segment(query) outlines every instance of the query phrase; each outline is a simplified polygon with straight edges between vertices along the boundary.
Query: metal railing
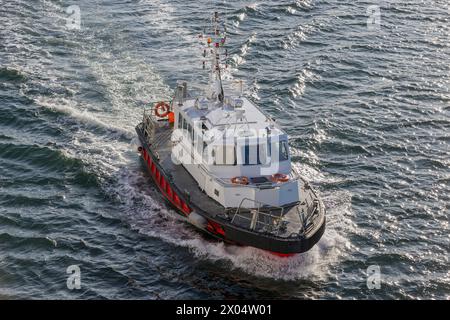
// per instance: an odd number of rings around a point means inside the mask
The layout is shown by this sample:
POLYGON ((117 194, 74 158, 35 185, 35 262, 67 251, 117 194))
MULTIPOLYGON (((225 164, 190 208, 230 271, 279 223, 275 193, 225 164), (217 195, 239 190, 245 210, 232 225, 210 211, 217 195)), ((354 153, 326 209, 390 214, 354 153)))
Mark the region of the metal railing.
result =
POLYGON ((163 119, 167 119, 167 116, 163 118, 157 118, 155 112, 156 106, 159 102, 163 102, 168 104, 171 106, 171 110, 173 105, 173 100, 159 100, 161 101, 156 101, 150 102, 147 104, 151 106, 144 106, 144 113, 143 111, 144 118, 147 117, 152 119, 153 121, 158 122, 160 122, 157 120, 163 119))
POLYGON ((299 215, 302 221, 304 232, 308 232, 314 225, 314 220, 319 213, 323 210, 323 205, 318 196, 315 190, 313 189, 308 181, 300 175, 297 168, 292 167, 291 175, 302 181, 305 196, 304 203, 306 208, 308 208, 306 212, 299 212, 299 215))
POLYGON ((151 141, 157 129, 163 127, 169 126, 168 120, 168 116, 161 118, 157 117, 155 113, 156 106, 159 102, 163 101, 167 103, 172 106, 172 100, 169 101, 163 100, 155 102, 150 102, 149 105, 151 106, 144 106, 143 115, 143 119, 142 121, 143 127, 142 127, 144 134, 148 141, 151 141))
MULTIPOLYGON (((320 201, 314 198, 311 204, 307 199, 305 202, 306 211, 300 211, 298 203, 295 207, 297 211, 299 222, 293 221, 287 218, 285 214, 286 207, 275 206, 271 206, 259 201, 247 198, 244 198, 240 203, 239 207, 235 209, 231 222, 231 223, 255 232, 269 233, 279 237, 288 238, 293 236, 298 237, 302 236, 311 230, 315 225, 315 217, 320 213, 320 201), (247 201, 252 202, 256 205, 254 209, 242 208, 243 203, 247 201), (269 211, 261 211, 261 209, 267 210, 269 211)), ((289 207, 290 211, 294 207, 289 207)))
POLYGON ((238 208, 236 208, 231 223, 235 223, 236 219, 237 218, 245 220, 247 223, 242 226, 253 231, 264 231, 278 235, 283 223, 284 208, 276 206, 270 206, 262 202, 252 199, 247 198, 243 198, 240 203, 238 208), (243 209, 242 206, 246 201, 253 202, 256 206, 256 208, 252 209, 245 208, 245 210, 248 215, 244 215, 241 211, 243 209), (270 207, 269 212, 263 212, 260 210, 264 207, 270 207), (271 214, 275 210, 279 211, 279 215, 271 214))

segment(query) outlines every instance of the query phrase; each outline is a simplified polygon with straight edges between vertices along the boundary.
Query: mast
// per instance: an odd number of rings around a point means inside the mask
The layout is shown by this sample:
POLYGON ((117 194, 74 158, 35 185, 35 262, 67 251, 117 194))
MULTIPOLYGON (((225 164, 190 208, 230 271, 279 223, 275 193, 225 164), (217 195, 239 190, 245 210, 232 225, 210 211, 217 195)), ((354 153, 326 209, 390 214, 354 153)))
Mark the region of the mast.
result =
MULTIPOLYGON (((214 99, 218 99, 222 104, 225 96, 222 82, 221 63, 221 58, 224 45, 226 41, 226 30, 225 25, 221 25, 218 12, 214 12, 211 21, 212 32, 207 38, 206 42, 208 47, 204 49, 203 56, 205 58, 210 54, 210 71, 208 87, 209 98, 214 99)), ((227 57, 227 50, 225 50, 225 60, 227 57)), ((203 66, 205 69, 205 61, 203 61, 203 66)))

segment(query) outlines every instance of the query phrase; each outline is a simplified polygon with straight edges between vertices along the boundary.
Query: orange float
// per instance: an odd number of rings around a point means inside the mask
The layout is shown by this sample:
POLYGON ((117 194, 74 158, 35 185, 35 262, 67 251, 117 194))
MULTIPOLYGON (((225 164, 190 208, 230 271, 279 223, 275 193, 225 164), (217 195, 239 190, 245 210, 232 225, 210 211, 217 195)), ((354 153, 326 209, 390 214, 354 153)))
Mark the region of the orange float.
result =
POLYGON ((155 115, 158 117, 163 118, 169 115, 170 111, 170 106, 168 103, 161 101, 163 102, 158 102, 155 107, 155 115))
POLYGON ((238 177, 233 177, 231 180, 232 183, 235 184, 248 185, 249 181, 248 177, 242 176, 238 177))
POLYGON ((289 176, 285 174, 278 173, 273 175, 272 176, 272 181, 275 182, 285 182, 289 181, 289 176))

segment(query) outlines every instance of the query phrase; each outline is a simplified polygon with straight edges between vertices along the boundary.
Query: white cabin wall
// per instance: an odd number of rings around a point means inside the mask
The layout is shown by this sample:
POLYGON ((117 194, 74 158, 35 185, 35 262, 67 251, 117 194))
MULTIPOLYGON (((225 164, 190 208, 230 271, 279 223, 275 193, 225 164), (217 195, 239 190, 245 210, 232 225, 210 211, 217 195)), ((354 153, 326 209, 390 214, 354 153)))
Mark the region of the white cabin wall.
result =
MULTIPOLYGON (((200 189, 204 190, 207 195, 225 207, 232 208, 239 207, 243 199, 246 198, 257 201, 266 205, 279 206, 295 202, 300 200, 299 185, 299 181, 293 181, 281 184, 275 188, 267 189, 260 189, 251 186, 229 185, 224 185, 204 171, 199 164, 182 163, 184 167, 197 182, 200 189)), ((212 173, 215 175, 226 178, 228 173, 230 178, 235 176, 244 175, 250 177, 257 177, 261 176, 260 166, 206 166, 215 169, 222 169, 212 173), (236 168, 245 169, 237 172, 236 168)), ((289 168, 286 174, 290 172, 290 161, 285 161, 280 164, 280 169, 275 168, 273 173, 283 173, 282 168, 289 168)), ((184 159, 194 160, 191 157, 190 146, 180 142, 186 157, 184 159)), ((257 207, 257 203, 250 201, 246 201, 242 203, 242 208, 253 208, 257 207)))
POLYGON ((279 205, 282 205, 292 203, 299 201, 300 201, 299 190, 300 188, 299 181, 294 181, 290 183, 281 184, 280 186, 279 193, 279 205))
MULTIPOLYGON (((201 164, 194 162, 190 155, 192 154, 191 143, 186 139, 180 142, 185 156, 183 160, 183 165, 189 173, 197 182, 200 189, 204 190, 207 195, 225 207, 232 208, 239 207, 243 199, 248 198, 272 206, 280 206, 298 201, 300 201, 300 181, 292 181, 280 184, 276 188, 266 189, 259 189, 253 186, 229 185, 224 184, 212 177, 215 176, 226 179, 239 176, 245 176, 249 178, 267 176, 278 173, 286 174, 290 174, 291 170, 291 161, 289 160, 276 163, 271 166, 253 165, 210 165, 205 163, 201 164), (213 176, 211 176, 200 167, 202 164, 213 176)), ((194 100, 187 101, 183 107, 174 104, 175 118, 175 128, 178 128, 178 121, 180 110, 186 120, 194 127, 194 122, 199 116, 199 110, 188 108, 194 105, 194 100)), ((242 203, 242 207, 247 208, 254 208, 258 206, 254 201, 246 201, 242 203)), ((237 151, 236 156, 238 160, 242 161, 242 155, 240 151, 237 151)), ((280 140, 287 140, 287 136, 284 134, 279 135, 280 140)), ((203 158, 201 155, 197 160, 203 158)))
POLYGON ((210 165, 206 166, 209 171, 216 176, 223 178, 230 178, 238 176, 256 177, 272 175, 278 173, 286 174, 290 174, 291 170, 291 164, 290 159, 279 163, 275 165, 265 167, 260 165, 249 165, 245 166, 241 165, 229 166, 224 166, 210 165))
POLYGON ((242 208, 254 207, 254 203, 252 201, 248 201, 242 202, 242 200, 246 198, 249 199, 255 199, 255 193, 257 189, 243 186, 235 186, 231 187, 226 187, 224 190, 224 195, 226 200, 225 203, 226 207, 233 208, 237 208, 242 204, 242 208))
POLYGON ((224 188, 224 187, 219 184, 215 179, 211 178, 207 178, 205 181, 205 187, 206 185, 205 191, 207 195, 213 199, 218 202, 223 206, 226 207, 224 193, 225 195, 224 188), (216 194, 216 189, 219 193, 220 194, 216 194))

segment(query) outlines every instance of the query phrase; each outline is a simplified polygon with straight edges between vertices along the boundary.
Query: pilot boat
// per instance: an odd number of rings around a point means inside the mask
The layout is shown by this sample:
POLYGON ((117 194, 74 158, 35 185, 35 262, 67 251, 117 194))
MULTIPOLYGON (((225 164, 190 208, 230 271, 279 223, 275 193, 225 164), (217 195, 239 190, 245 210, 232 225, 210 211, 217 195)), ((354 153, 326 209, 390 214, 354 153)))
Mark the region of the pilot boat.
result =
POLYGON ((325 230, 325 208, 317 193, 292 165, 287 134, 272 118, 268 116, 249 98, 244 95, 241 82, 240 90, 222 80, 224 61, 226 66, 227 51, 224 47, 227 39, 225 24, 219 19, 218 13, 214 13, 211 19, 212 33, 198 36, 204 46, 203 55, 203 69, 209 69, 209 82, 200 90, 185 81, 178 81, 173 97, 167 101, 163 100, 144 106, 143 120, 135 127, 140 143, 138 149, 149 175, 166 201, 188 223, 216 238, 227 243, 258 248, 282 256, 288 256, 308 251, 319 241, 325 230))

